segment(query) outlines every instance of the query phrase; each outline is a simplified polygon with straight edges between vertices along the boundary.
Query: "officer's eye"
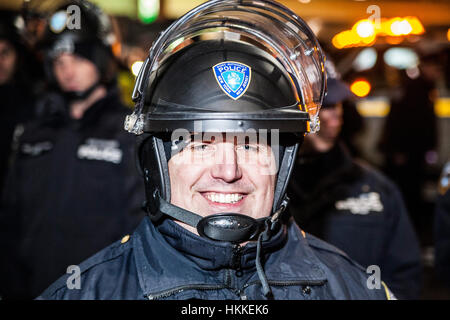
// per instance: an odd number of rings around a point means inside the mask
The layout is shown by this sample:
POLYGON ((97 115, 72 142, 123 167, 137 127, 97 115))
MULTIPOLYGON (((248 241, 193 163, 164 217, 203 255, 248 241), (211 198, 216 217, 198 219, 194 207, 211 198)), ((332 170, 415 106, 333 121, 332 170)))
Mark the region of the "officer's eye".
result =
POLYGON ((236 148, 237 151, 242 150, 242 151, 253 152, 258 152, 259 150, 259 149, 258 145, 246 144, 242 144, 244 145, 238 145, 236 148))
POLYGON ((203 152, 210 151, 214 148, 213 147, 211 144, 205 143, 196 143, 198 144, 194 144, 190 147, 192 151, 199 152, 203 152))

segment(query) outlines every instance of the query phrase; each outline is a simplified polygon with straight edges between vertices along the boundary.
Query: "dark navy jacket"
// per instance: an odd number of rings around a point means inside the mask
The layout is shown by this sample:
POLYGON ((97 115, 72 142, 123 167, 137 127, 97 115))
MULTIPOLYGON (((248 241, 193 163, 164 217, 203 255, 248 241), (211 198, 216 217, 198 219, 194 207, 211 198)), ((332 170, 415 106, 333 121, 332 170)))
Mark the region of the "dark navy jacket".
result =
MULTIPOLYGON (((69 289, 73 283, 73 274, 64 275, 44 292, 38 299, 148 299, 152 300, 193 299, 227 300, 244 299, 265 299, 261 291, 261 284, 255 268, 256 244, 251 242, 242 247, 228 243, 219 243, 194 235, 168 218, 156 226, 146 217, 131 237, 125 237, 101 251, 86 261, 80 264, 81 276, 78 289, 69 289)), ((308 234, 304 234, 292 220, 267 241, 263 242, 263 266, 275 299, 386 299, 389 294, 387 287, 382 285, 380 289, 368 289, 367 282, 368 276, 362 268, 337 249, 308 234)))
POLYGON ((0 262, 0 294, 5 299, 33 299, 65 272, 69 265, 79 263, 136 228, 143 216, 141 205, 144 199, 143 180, 138 174, 134 162, 134 137, 123 130, 123 121, 129 110, 121 104, 117 89, 111 88, 106 96, 88 108, 80 120, 70 118, 61 96, 48 94, 42 101, 46 102, 38 118, 26 124, 16 146, 15 160, 11 168, 0 208, 0 249, 3 256, 0 262))
POLYGON ((398 188, 385 176, 367 164, 353 160, 342 145, 337 144, 331 151, 314 158, 300 157, 290 181, 288 192, 291 201, 289 209, 302 229, 339 248, 364 267, 375 265, 380 268, 381 276, 398 299, 418 299, 420 295, 422 270, 419 243, 398 188))
POLYGON ((446 163, 440 183, 440 193, 436 200, 435 212, 434 231, 435 253, 435 258, 436 272, 438 276, 444 283, 446 287, 450 289, 450 187, 450 162, 446 163))

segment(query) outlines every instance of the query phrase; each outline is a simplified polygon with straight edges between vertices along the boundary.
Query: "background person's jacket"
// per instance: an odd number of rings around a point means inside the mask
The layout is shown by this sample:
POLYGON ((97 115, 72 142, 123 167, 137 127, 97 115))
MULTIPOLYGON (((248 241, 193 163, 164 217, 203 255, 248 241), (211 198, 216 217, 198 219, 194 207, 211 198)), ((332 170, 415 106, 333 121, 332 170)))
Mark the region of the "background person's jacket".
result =
MULTIPOLYGON (((250 243, 242 247, 223 242, 216 242, 194 235, 168 218, 155 227, 147 216, 134 233, 111 245, 80 264, 79 288, 75 288, 77 281, 75 273, 64 275, 47 289, 38 299, 138 299, 142 300, 203 299, 218 300, 255 299, 265 299, 261 290, 261 284, 255 268, 256 243, 250 243)), ((263 242, 264 270, 275 299, 385 299, 391 294, 382 282, 379 289, 369 289, 367 284, 369 276, 362 268, 337 249, 308 234, 304 234, 295 223, 291 220, 267 241, 263 242)))
POLYGON ((436 202, 435 213, 434 230, 435 252, 435 256, 436 274, 446 287, 446 288, 450 290, 450 189, 447 189, 445 193, 438 196, 436 202))
POLYGON ((134 159, 134 136, 124 131, 123 126, 124 116, 130 112, 121 103, 116 89, 112 88, 107 95, 88 108, 80 120, 70 118, 62 97, 55 94, 46 96, 46 104, 39 117, 23 127, 21 136, 17 138, 15 158, 9 173, 0 209, 0 249, 3 255, 0 264, 0 294, 5 299, 33 299, 66 271, 68 266, 79 263, 136 228, 143 216, 141 205, 144 198, 143 183, 137 172, 134 159))
POLYGON ((337 144, 330 151, 314 158, 300 157, 290 181, 288 195, 291 199, 289 210, 302 229, 339 248, 365 268, 374 265, 380 268, 382 278, 398 299, 419 299, 422 285, 422 267, 419 242, 399 190, 387 177, 368 165, 354 160, 342 144, 337 144))

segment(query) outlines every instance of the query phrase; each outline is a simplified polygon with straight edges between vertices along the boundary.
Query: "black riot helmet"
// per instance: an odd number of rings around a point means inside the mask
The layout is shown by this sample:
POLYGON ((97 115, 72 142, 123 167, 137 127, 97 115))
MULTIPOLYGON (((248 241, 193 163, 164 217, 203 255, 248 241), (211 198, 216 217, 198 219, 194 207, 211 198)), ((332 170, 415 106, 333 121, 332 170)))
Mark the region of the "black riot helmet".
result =
POLYGON ((139 136, 138 151, 139 165, 145 177, 147 203, 146 208, 153 222, 167 215, 196 228, 200 235, 213 240, 239 243, 258 238, 269 224, 275 225, 288 202, 285 192, 297 150, 305 133, 318 130, 318 113, 325 91, 324 57, 317 40, 305 22, 284 6, 272 1, 263 0, 213 0, 200 5, 173 23, 155 42, 137 78, 133 95, 136 110, 125 120, 125 129, 139 136), (226 132, 244 133, 252 130, 269 132, 273 144, 275 135, 279 134, 279 160, 273 207, 271 217, 260 220, 234 213, 213 215, 203 218, 197 214, 170 204, 170 182, 168 170, 168 161, 174 151, 182 148, 180 141, 189 141, 190 134, 226 132))
POLYGON ((8 11, 0 11, 0 40, 4 39, 10 41, 13 46, 15 46, 18 50, 22 50, 26 47, 25 34, 25 23, 21 15, 8 11))
POLYGON ((114 75, 111 66, 114 56, 113 51, 113 47, 117 47, 118 43, 117 37, 112 27, 111 21, 107 15, 97 6, 85 0, 72 0, 66 1, 50 14, 47 20, 47 25, 43 35, 36 47, 43 52, 45 69, 48 78, 51 84, 57 85, 52 70, 53 60, 62 53, 69 53, 78 55, 91 61, 98 69, 100 76, 100 80, 90 88, 82 92, 64 92, 69 99, 84 99, 100 84, 104 84, 108 85, 113 79, 114 75))

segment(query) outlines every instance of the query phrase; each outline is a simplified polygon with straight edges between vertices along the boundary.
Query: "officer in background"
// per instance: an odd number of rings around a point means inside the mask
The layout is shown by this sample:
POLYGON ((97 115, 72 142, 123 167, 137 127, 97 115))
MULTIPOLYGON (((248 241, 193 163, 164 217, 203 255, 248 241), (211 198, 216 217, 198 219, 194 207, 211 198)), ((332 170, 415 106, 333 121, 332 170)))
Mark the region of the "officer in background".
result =
POLYGON ((142 217, 143 185, 137 174, 134 163, 134 138, 123 130, 123 120, 128 111, 121 103, 115 83, 114 70, 114 57, 111 51, 111 42, 115 37, 110 32, 108 17, 97 7, 85 1, 77 1, 63 6, 50 16, 47 29, 40 46, 44 56, 47 75, 55 90, 47 93, 38 104, 38 118, 26 124, 17 135, 17 148, 3 198, 0 215, 0 232, 2 252, 8 251, 12 257, 2 257, 1 262, 9 272, 1 275, 5 284, 1 287, 4 298, 34 298, 62 274, 67 272, 68 266, 76 264, 134 229, 142 217))
POLYGON ((328 60, 326 65, 329 77, 327 83, 328 90, 320 115, 320 131, 316 134, 307 135, 291 179, 288 194, 291 199, 290 211, 301 228, 334 245, 345 252, 364 267, 375 265, 379 267, 383 279, 399 299, 418 299, 421 287, 421 266, 419 245, 399 190, 391 181, 369 165, 353 159, 345 146, 339 139, 339 134, 343 125, 342 111, 342 102, 353 96, 348 88, 339 78, 339 74, 335 72, 333 64, 328 60))
POLYGON ((434 228, 435 254, 436 275, 443 281, 445 286, 450 290, 450 160, 445 164, 439 183, 439 195, 436 200, 434 228))
POLYGON ((430 178, 430 155, 437 154, 439 140, 437 119, 434 109, 435 102, 438 97, 437 83, 443 74, 442 54, 440 50, 432 48, 429 53, 421 54, 419 66, 420 73, 418 77, 414 79, 407 78, 403 86, 392 99, 390 111, 386 118, 383 131, 379 143, 379 147, 384 156, 385 160, 383 169, 387 176, 395 182, 404 196, 406 205, 421 242, 427 244, 428 242, 426 230, 432 226, 432 222, 428 213, 431 209, 424 196, 423 187, 430 178))
POLYGON ((30 47, 25 40, 25 22, 21 15, 14 12, 6 11, 0 11, 0 105, 0 148, 1 152, 0 161, 0 194, 2 190, 10 156, 12 140, 14 129, 17 125, 31 119, 34 115, 33 102, 42 79, 43 74, 39 64, 30 47))
POLYGON ((289 202, 285 192, 297 151, 306 132, 315 128, 315 121, 325 90, 324 58, 317 40, 305 22, 280 4, 266 0, 249 1, 215 0, 204 3, 173 23, 154 43, 136 81, 134 95, 136 106, 133 114, 127 117, 125 128, 138 136, 139 161, 145 180, 148 215, 133 234, 118 241, 82 263, 78 291, 67 286, 68 276, 63 276, 41 295, 39 299, 213 299, 217 300, 256 299, 384 299, 391 296, 385 284, 373 289, 367 287, 367 273, 342 252, 309 234, 302 232, 292 219, 286 222, 281 218, 289 202), (310 106, 311 119, 305 105, 310 106))

